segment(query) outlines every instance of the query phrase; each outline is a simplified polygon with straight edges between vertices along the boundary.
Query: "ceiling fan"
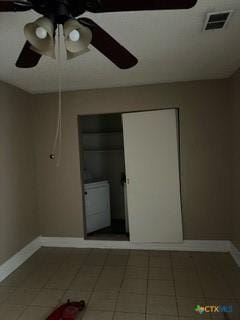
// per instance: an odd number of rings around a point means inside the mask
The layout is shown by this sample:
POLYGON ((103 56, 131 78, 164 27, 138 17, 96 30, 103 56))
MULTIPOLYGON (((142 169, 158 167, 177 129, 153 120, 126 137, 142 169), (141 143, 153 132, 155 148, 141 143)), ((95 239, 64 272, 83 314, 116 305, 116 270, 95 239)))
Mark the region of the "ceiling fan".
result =
POLYGON ((40 0, 4 1, 0 0, 0 12, 20 12, 34 10, 43 16, 34 22, 26 24, 24 31, 27 40, 16 62, 16 66, 20 68, 30 68, 37 65, 42 55, 47 55, 55 58, 55 34, 58 25, 63 25, 63 29, 66 49, 67 53, 67 58, 71 59, 90 50, 87 48, 90 44, 98 50, 118 67, 122 69, 130 68, 137 64, 138 60, 127 50, 91 19, 84 17, 79 17, 86 11, 94 13, 129 11, 154 10, 188 9, 193 7, 197 2, 197 0, 40 0))

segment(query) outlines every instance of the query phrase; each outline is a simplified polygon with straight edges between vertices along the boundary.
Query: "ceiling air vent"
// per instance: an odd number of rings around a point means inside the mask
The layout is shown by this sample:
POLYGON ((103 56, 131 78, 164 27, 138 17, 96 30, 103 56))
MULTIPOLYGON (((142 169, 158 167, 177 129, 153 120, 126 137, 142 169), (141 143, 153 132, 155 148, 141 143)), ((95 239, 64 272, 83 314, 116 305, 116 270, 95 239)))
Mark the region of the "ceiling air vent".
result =
POLYGON ((206 21, 205 20, 203 31, 208 30, 212 30, 221 29, 225 28, 233 12, 234 11, 230 10, 228 11, 217 12, 209 13, 207 14, 206 21))

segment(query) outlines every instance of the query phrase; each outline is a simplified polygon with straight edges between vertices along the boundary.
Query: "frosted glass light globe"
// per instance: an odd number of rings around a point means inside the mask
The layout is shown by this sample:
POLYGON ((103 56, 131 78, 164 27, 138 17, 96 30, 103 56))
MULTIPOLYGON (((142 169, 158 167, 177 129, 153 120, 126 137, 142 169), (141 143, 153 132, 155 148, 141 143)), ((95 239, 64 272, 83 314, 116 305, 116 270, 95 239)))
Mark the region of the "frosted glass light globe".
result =
POLYGON ((45 29, 42 27, 37 27, 35 31, 36 35, 38 38, 44 40, 42 39, 46 39, 47 35, 47 33, 46 29, 45 29))
POLYGON ((80 35, 79 31, 75 30, 74 30, 69 33, 69 37, 71 41, 75 42, 79 41, 80 37, 80 35))

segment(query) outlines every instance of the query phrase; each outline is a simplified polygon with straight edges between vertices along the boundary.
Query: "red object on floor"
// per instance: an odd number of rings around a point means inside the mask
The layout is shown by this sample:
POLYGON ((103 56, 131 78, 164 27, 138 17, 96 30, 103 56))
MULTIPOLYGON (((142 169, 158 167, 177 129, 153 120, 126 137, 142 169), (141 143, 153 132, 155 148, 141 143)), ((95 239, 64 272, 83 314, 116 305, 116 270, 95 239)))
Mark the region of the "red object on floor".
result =
POLYGON ((79 302, 70 302, 69 299, 67 303, 62 305, 52 312, 47 319, 48 320, 75 320, 78 315, 79 312, 83 310, 85 306, 85 302, 83 300, 79 302))

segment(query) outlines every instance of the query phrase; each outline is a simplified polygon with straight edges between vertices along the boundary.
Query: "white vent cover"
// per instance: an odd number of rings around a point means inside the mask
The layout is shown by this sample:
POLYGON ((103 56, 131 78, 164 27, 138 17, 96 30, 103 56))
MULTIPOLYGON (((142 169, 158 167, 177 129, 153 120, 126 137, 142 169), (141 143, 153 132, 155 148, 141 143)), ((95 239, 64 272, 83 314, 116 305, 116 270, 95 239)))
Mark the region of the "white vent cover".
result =
POLYGON ((229 21, 229 20, 233 13, 233 10, 227 10, 229 11, 224 11, 208 13, 204 24, 203 31, 213 30, 222 29, 226 27, 229 21))

